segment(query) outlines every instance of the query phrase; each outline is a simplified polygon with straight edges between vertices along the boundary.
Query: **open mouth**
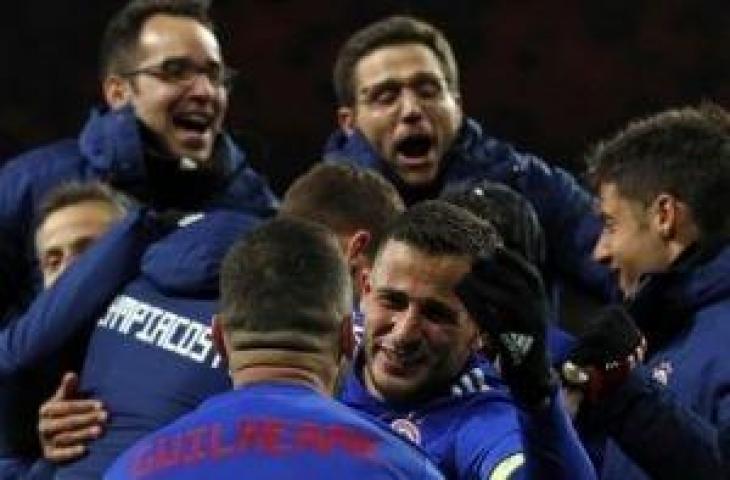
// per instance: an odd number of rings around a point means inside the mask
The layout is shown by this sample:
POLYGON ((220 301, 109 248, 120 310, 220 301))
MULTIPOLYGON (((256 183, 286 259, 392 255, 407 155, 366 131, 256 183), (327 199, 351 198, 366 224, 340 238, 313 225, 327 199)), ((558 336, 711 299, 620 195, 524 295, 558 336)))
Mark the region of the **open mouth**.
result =
POLYGON ((173 119, 173 123, 176 128, 189 132, 201 135, 209 131, 213 123, 213 117, 207 113, 190 112, 174 114, 173 119))
POLYGON ((395 144, 395 150, 398 155, 407 160, 422 160, 431 150, 433 146, 433 141, 432 137, 426 134, 415 134, 404 137, 395 144))

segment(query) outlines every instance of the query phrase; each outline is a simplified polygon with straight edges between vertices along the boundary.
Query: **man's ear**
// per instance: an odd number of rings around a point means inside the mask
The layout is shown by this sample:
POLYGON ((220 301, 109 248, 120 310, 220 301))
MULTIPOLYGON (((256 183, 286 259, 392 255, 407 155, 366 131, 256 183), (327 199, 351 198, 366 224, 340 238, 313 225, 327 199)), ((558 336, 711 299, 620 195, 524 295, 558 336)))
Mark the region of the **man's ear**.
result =
POLYGON ((362 269, 359 273, 359 277, 357 280, 361 288, 361 298, 365 295, 370 293, 372 289, 371 279, 372 275, 372 267, 362 269))
POLYGON ((104 97, 105 100, 110 109, 115 110, 123 107, 128 104, 131 94, 129 81, 117 75, 109 75, 104 80, 102 85, 104 97))
POLYGON ((352 135, 355 131, 355 127, 354 110, 350 107, 343 107, 338 107, 337 114, 337 122, 340 128, 344 133, 348 135, 352 135))
POLYGON ((214 345, 227 365, 229 358, 228 351, 228 346, 223 329, 223 319, 221 314, 214 314, 212 321, 212 337, 214 345))
POLYGON ((342 355, 349 360, 352 360, 355 347, 355 340, 352 321, 352 314, 348 313, 343 319, 340 326, 340 350, 342 355))
POLYGON ((360 259, 364 257, 364 253, 371 241, 371 234, 366 230, 358 230, 350 236, 346 246, 345 257, 349 265, 355 262, 360 262, 360 259))
POLYGON ((363 272, 370 268, 370 261, 365 252, 371 241, 371 234, 366 230, 358 230, 347 238, 344 248, 345 250, 345 256, 352 279, 358 295, 362 294, 364 286, 363 279, 363 272))
POLYGON ((652 215, 651 220, 652 224, 663 240, 671 240, 676 236, 677 232, 678 223, 684 212, 681 211, 680 203, 673 195, 666 193, 661 193, 654 200, 651 210, 652 215))

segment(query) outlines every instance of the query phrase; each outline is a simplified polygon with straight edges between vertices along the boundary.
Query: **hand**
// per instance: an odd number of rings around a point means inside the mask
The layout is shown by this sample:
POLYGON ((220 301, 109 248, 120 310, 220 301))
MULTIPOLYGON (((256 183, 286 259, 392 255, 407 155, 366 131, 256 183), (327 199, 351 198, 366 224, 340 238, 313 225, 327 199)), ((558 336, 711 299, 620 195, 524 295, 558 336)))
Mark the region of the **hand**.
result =
POLYGON ((595 402, 608 395, 620 385, 634 368, 643 361, 647 346, 646 341, 631 317, 622 307, 612 306, 601 310, 598 317, 579 338, 567 361, 562 368, 562 379, 572 387, 577 387, 583 390, 588 401, 595 402))
POLYGON ((99 437, 102 433, 102 428, 107 418, 107 414, 100 401, 89 399, 78 399, 78 377, 75 373, 69 372, 64 375, 58 388, 54 395, 41 406, 39 412, 39 436, 44 458, 52 462, 64 462, 77 459, 85 453, 88 442, 99 437))
POLYGON ((542 406, 556 388, 546 353, 546 327, 549 310, 547 296, 538 270, 514 252, 498 247, 493 256, 477 260, 455 289, 457 294, 479 326, 491 336, 498 351, 502 375, 514 397, 528 407, 542 406))

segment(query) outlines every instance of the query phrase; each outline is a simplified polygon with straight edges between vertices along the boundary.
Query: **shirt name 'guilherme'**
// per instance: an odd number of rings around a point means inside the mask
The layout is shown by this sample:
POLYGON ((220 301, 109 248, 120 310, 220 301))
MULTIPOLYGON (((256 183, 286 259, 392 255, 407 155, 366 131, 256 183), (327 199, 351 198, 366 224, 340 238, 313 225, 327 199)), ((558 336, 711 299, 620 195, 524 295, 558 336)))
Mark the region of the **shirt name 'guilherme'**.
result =
POLYGON ((98 326, 106 328, 134 338, 140 341, 163 349, 199 363, 205 363, 216 369, 220 364, 221 359, 213 345, 211 327, 198 322, 148 304, 127 296, 121 295, 116 298, 108 309, 104 317, 99 320, 98 326))

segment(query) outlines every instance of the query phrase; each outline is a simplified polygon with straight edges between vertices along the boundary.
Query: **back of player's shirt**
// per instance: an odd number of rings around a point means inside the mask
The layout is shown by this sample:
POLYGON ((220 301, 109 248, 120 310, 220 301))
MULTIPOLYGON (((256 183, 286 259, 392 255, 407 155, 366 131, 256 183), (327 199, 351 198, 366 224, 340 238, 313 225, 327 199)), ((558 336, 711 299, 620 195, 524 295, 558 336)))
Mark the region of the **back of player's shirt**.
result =
POLYGON ((104 477, 111 480, 126 479, 154 480, 171 479, 265 479, 338 478, 389 479, 441 479, 441 475, 424 454, 387 429, 368 420, 346 407, 305 386, 280 382, 254 384, 209 399, 197 410, 159 431, 143 439, 119 458, 104 477))
POLYGON ((209 212, 197 220, 191 220, 148 248, 143 257, 140 275, 124 287, 97 322, 91 337, 81 378, 81 389, 93 398, 101 400, 109 413, 109 420, 101 437, 90 443, 86 454, 78 460, 60 466, 56 474, 59 480, 100 477, 116 457, 140 438, 194 409, 210 396, 231 389, 226 367, 213 345, 210 321, 217 309, 219 264, 231 244, 246 235, 257 223, 256 219, 231 211, 209 212))

